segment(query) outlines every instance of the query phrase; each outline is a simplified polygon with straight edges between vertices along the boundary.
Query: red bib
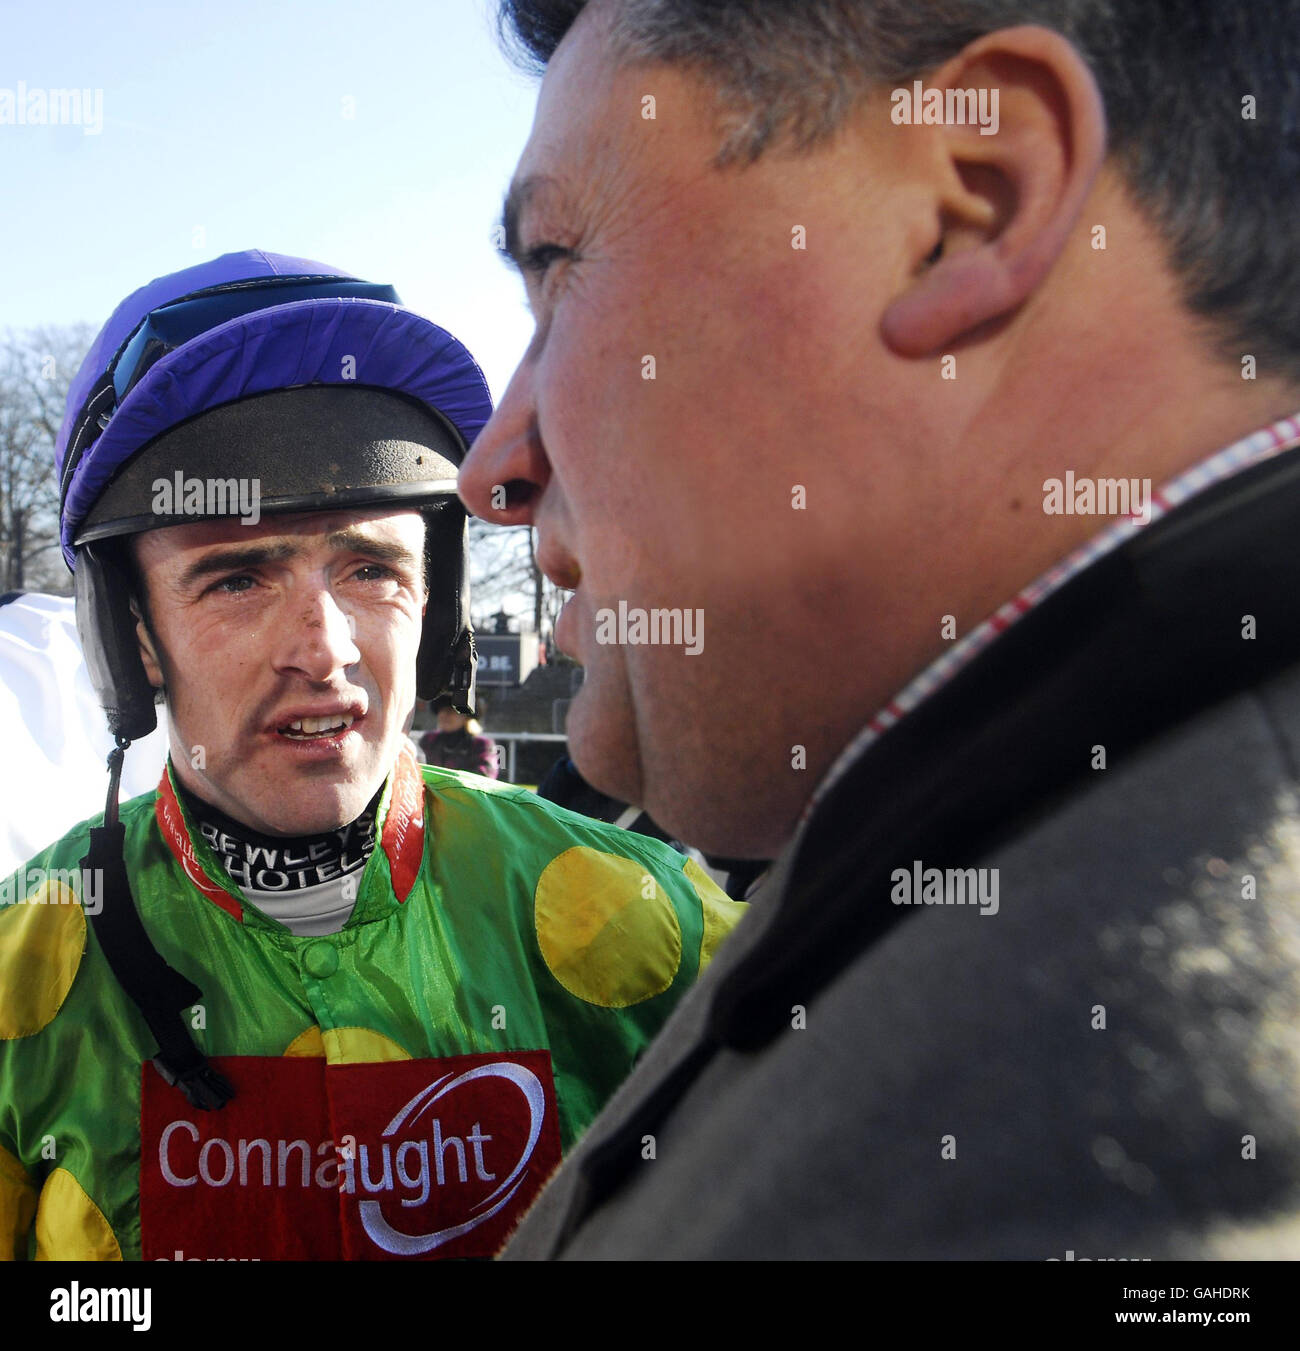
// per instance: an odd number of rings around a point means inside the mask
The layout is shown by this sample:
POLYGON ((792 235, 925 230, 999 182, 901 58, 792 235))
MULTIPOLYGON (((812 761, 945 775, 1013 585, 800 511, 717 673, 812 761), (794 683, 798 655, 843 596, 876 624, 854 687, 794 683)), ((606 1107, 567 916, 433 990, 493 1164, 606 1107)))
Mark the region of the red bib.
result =
POLYGON ((332 1260, 489 1257, 497 1252, 560 1160, 561 1149, 549 1052, 525 1051, 357 1065, 330 1065, 322 1058, 228 1057, 211 1061, 234 1083, 238 1095, 219 1112, 197 1111, 149 1065, 142 1066, 141 1245, 145 1260, 332 1260))

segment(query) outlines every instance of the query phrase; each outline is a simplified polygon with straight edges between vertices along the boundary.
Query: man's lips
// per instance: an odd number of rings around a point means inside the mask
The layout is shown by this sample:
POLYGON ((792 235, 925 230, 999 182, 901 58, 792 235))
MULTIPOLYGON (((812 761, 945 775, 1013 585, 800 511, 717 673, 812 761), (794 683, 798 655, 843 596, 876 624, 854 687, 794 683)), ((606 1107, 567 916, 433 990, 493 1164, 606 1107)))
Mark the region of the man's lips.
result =
POLYGON ((539 534, 536 561, 543 574, 559 588, 575 593, 568 598, 556 617, 553 632, 554 641, 561 651, 578 661, 582 660, 575 647, 577 637, 576 628, 578 620, 576 592, 581 582, 582 570, 576 560, 552 539, 543 539, 539 534))
POLYGON ((561 547, 549 540, 543 541, 539 539, 536 555, 537 565, 546 577, 562 590, 576 590, 581 580, 581 569, 577 562, 561 547))
POLYGON ((576 595, 569 597, 558 613, 554 622, 553 635, 556 646, 563 652, 575 660, 581 662, 581 657, 576 649, 577 639, 578 609, 576 595))

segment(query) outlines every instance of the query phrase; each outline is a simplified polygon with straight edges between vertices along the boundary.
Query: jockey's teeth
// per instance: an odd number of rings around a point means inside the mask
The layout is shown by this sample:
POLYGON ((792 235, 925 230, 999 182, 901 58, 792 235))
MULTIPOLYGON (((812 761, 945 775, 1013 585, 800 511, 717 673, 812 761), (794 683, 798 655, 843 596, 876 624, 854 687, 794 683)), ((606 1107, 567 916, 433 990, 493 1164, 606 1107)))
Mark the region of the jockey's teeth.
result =
POLYGON ((325 717, 307 718, 293 721, 281 730, 284 734, 315 735, 328 731, 343 731, 353 723, 354 717, 344 715, 334 715, 325 717))

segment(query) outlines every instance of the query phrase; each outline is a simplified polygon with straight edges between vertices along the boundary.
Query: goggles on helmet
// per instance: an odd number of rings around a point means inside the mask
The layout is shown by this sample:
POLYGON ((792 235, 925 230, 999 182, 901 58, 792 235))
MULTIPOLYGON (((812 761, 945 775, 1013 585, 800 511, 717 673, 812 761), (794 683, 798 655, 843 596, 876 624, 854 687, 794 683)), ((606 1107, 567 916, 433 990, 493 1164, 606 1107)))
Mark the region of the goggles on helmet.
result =
POLYGON ((73 428, 61 475, 60 492, 64 495, 81 456, 106 426, 114 410, 159 359, 229 320, 279 305, 317 298, 341 299, 354 298, 401 304, 393 286, 329 277, 253 278, 201 290, 150 311, 121 346, 80 411, 73 428))

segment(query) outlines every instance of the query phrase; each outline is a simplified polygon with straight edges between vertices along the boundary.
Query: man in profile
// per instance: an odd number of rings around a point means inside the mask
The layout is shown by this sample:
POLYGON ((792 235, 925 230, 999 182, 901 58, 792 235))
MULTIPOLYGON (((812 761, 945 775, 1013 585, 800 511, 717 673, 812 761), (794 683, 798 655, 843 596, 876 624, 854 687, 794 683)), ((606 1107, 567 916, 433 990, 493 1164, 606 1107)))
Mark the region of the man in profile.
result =
POLYGON ((538 328, 507 393, 461 470, 460 493, 478 516, 538 528, 538 562, 572 594, 556 637, 588 670, 569 716, 570 749, 582 774, 705 851, 777 860, 738 933, 519 1229, 508 1256, 1019 1258, 1296 1255, 1300 840, 1294 768, 1300 748, 1300 558, 1300 271, 1297 7, 1054 0, 812 0, 799 6, 750 0, 506 0, 505 27, 545 72, 534 127, 506 202, 506 248, 522 271, 538 328), (703 650, 602 638, 601 613, 693 608, 707 620, 703 650))

